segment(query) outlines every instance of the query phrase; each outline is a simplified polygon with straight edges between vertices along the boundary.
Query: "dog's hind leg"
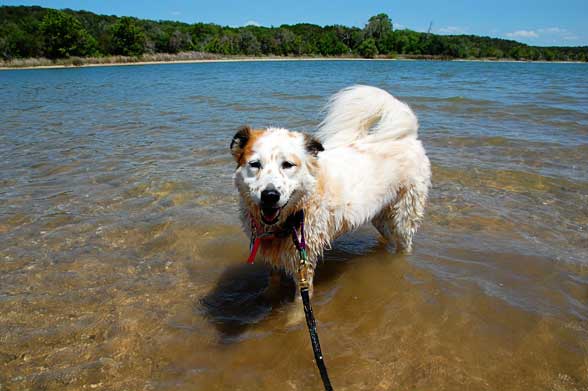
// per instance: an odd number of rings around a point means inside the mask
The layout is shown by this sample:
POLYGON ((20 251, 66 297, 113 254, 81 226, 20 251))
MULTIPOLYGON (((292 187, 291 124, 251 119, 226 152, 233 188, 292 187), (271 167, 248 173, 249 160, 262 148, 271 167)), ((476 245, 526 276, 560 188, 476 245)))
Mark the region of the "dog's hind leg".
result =
POLYGON ((407 253, 411 252, 413 238, 423 217, 425 204, 427 197, 427 186, 420 190, 415 186, 399 189, 397 197, 394 202, 383 209, 372 221, 373 224, 380 233, 387 241, 395 243, 397 253, 407 253))

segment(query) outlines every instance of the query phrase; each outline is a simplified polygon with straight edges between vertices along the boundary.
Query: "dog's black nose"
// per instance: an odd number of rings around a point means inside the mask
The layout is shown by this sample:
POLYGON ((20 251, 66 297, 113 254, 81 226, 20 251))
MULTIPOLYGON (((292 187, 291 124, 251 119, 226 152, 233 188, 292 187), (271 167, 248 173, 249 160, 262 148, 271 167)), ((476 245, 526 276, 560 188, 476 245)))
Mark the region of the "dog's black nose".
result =
POLYGON ((261 200, 262 204, 266 205, 271 206, 275 205, 279 200, 280 198, 280 194, 278 191, 274 190, 263 190, 261 193, 261 200))

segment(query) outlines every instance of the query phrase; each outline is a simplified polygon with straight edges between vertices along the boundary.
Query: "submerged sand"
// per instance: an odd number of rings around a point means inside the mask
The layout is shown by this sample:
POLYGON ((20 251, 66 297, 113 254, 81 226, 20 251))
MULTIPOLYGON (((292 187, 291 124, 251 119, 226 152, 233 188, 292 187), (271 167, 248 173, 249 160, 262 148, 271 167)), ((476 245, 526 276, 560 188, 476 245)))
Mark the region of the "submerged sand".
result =
POLYGON ((82 69, 78 72, 15 72, 1 81, 0 174, 0 390, 321 390, 305 324, 288 324, 294 286, 286 281, 275 296, 263 296, 268 271, 261 265, 245 265, 249 242, 241 232, 231 175, 235 165, 227 147, 237 127, 244 123, 260 126, 276 124, 308 132, 321 120, 318 111, 332 92, 354 82, 383 86, 408 102, 419 116, 421 137, 433 164, 433 187, 424 223, 416 238, 414 254, 396 256, 369 225, 337 241, 318 270, 313 303, 325 359, 335 390, 586 390, 588 386, 588 173, 584 168, 588 152, 586 96, 587 74, 582 66, 501 66, 494 63, 358 62, 212 64, 203 66, 82 69))

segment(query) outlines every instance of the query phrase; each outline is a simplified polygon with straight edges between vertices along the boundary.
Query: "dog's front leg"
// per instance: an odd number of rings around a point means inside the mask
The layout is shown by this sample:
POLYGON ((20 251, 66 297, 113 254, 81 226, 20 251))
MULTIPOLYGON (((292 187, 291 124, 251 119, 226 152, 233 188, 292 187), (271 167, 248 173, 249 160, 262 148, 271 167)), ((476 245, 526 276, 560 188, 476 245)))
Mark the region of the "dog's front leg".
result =
POLYGON ((268 284, 266 288, 263 293, 263 295, 265 298, 270 300, 278 296, 281 286, 281 278, 282 274, 281 271, 275 268, 271 268, 268 278, 268 284))

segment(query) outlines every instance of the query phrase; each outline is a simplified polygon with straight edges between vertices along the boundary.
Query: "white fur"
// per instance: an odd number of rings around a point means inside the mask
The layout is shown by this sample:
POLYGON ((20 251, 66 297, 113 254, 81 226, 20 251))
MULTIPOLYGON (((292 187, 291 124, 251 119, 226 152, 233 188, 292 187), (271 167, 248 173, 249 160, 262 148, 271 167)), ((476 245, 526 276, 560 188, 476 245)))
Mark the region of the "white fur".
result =
POLYGON ((421 142, 417 139, 418 121, 411 108, 383 90, 368 86, 353 86, 340 91, 331 98, 327 107, 328 112, 317 133, 326 149, 320 156, 319 162, 331 188, 331 192, 336 191, 340 196, 327 198, 334 201, 328 206, 336 214, 335 223, 346 222, 353 229, 375 218, 385 207, 395 200, 399 188, 411 189, 415 188, 425 202, 430 184, 430 165, 421 142))
MULTIPOLYGON (((263 162, 263 168, 254 172, 244 164, 240 165, 235 174, 235 183, 241 195, 242 218, 246 232, 250 234, 251 219, 258 218, 259 193, 268 186, 278 189, 282 195, 280 205, 284 205, 279 222, 274 226, 261 225, 265 231, 277 230, 289 215, 300 209, 305 211, 306 238, 310 260, 313 265, 335 238, 368 222, 372 222, 385 239, 396 244, 397 251, 410 251, 414 235, 422 218, 430 184, 430 164, 422 144, 417 138, 418 121, 409 107, 381 89, 365 86, 354 86, 340 91, 331 98, 327 107, 328 112, 317 134, 326 149, 315 158, 305 150, 305 139, 302 134, 281 129, 269 129, 253 143, 249 161, 257 159, 263 162), (280 169, 281 162, 288 159, 300 159, 301 165, 293 170, 280 169)), ((262 245, 262 254, 270 264, 295 274, 298 262, 296 250, 288 237, 262 245)))
POLYGON ((288 130, 281 128, 268 128, 264 137, 259 139, 256 145, 255 152, 249 157, 248 162, 257 161, 262 165, 260 169, 250 167, 248 164, 238 167, 235 177, 239 186, 246 186, 248 194, 256 204, 260 203, 262 190, 270 188, 278 191, 281 195, 280 206, 284 207, 287 202, 295 203, 300 196, 300 189, 311 187, 314 183, 314 178, 305 171, 303 166, 298 169, 284 169, 279 165, 285 161, 289 161, 294 156, 306 156, 302 137, 287 138, 288 130), (278 144, 280 148, 276 148, 278 144))
POLYGON ((372 142, 396 140, 409 137, 416 138, 418 126, 417 118, 408 105, 396 99, 384 90, 370 86, 356 85, 342 90, 331 97, 327 106, 327 115, 320 125, 317 135, 323 142, 324 148, 329 149, 346 146, 362 138, 366 138, 362 142, 372 142))

